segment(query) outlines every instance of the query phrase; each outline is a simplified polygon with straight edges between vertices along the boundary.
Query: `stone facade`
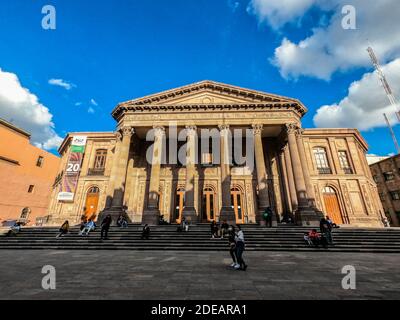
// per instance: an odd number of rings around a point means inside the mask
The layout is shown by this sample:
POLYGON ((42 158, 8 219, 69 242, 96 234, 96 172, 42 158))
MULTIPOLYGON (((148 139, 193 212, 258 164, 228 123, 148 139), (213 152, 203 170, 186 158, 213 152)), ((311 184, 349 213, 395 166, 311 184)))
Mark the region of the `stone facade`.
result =
POLYGON ((367 145, 356 129, 301 129, 301 119, 308 110, 299 100, 209 81, 201 82, 119 104, 112 113, 117 125, 116 133, 70 133, 65 139, 59 150, 62 157, 60 172, 65 169, 72 137, 79 135, 87 136, 88 140, 78 183, 77 191, 73 202, 58 202, 56 187, 49 207, 55 224, 67 219, 78 223, 86 208, 88 191, 94 186, 98 188, 98 204, 95 212, 101 216, 108 213, 114 217, 125 211, 131 222, 157 224, 160 214, 169 222, 178 222, 184 217, 194 222, 205 222, 213 219, 239 223, 263 223, 262 214, 267 207, 271 207, 274 213, 273 224, 290 218, 303 225, 317 225, 323 213, 333 215, 337 223, 355 226, 381 227, 381 205, 365 156, 367 145), (229 163, 230 137, 237 131, 241 132, 246 145, 251 141, 254 152, 254 171, 247 165, 229 163), (213 149, 208 155, 213 161, 203 161, 204 155, 203 150, 198 151, 200 163, 196 163, 194 155, 204 128, 218 133, 218 161, 213 149), (178 136, 183 136, 186 147, 184 151, 185 164, 164 163, 163 154, 173 146, 171 126, 176 129, 178 136), (106 151, 107 159, 102 170, 94 170, 98 150, 106 151), (152 133, 152 141, 145 141, 150 129, 152 133), (146 152, 151 159, 151 164, 146 158, 146 152))
POLYGON ((379 196, 386 216, 391 225, 392 226, 400 227, 400 155, 395 155, 395 156, 384 159, 371 165, 370 168, 374 179, 377 184, 379 196))

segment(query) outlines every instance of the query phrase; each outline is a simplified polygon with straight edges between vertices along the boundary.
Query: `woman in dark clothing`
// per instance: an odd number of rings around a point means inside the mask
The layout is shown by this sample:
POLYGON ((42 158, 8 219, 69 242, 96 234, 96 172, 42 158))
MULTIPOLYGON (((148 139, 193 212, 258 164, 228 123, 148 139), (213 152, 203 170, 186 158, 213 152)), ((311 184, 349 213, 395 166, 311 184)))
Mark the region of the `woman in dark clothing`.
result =
POLYGON ((101 224, 101 240, 105 239, 106 241, 108 238, 108 233, 112 220, 111 215, 107 215, 103 220, 101 224))
POLYGON ((235 267, 236 263, 237 264, 236 250, 235 233, 233 225, 228 228, 228 242, 230 247, 229 251, 232 258, 233 264, 232 262, 231 267, 235 267))

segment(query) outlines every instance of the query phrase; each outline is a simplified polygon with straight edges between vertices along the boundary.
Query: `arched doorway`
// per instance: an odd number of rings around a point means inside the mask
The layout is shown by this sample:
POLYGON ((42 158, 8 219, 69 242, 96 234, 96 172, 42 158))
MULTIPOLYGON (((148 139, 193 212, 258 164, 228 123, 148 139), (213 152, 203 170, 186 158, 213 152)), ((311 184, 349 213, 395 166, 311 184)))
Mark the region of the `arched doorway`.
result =
POLYGON ((341 212, 337 195, 336 191, 331 187, 327 186, 323 189, 324 204, 325 202, 326 215, 329 216, 332 221, 336 224, 343 224, 343 218, 341 212))
POLYGON ((216 203, 215 198, 216 200, 216 194, 214 190, 210 187, 206 187, 203 192, 203 196, 202 209, 203 207, 202 214, 202 219, 204 222, 208 222, 212 221, 216 219, 215 215, 216 211, 216 203))
POLYGON ((244 222, 244 216, 245 216, 243 208, 243 196, 241 190, 237 187, 235 187, 231 189, 231 203, 235 213, 236 219, 236 223, 239 224, 243 224, 244 222))
POLYGON ((86 219, 95 219, 97 211, 99 199, 100 192, 99 188, 94 186, 89 189, 87 193, 85 205, 85 212, 84 214, 86 219))
POLYGON ((184 188, 178 188, 176 193, 175 200, 175 207, 174 218, 176 223, 181 223, 182 214, 184 206, 184 202, 185 190, 184 188))

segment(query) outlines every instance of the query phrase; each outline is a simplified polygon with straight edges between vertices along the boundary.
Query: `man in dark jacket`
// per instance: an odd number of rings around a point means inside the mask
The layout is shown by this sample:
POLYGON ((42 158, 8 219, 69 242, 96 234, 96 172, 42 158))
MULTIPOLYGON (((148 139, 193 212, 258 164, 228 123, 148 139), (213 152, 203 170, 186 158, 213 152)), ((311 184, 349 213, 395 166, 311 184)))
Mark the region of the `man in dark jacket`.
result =
POLYGON ((107 240, 108 238, 108 233, 112 220, 111 215, 107 215, 103 220, 101 224, 101 240, 107 240))
POLYGON ((331 244, 333 243, 331 231, 332 231, 332 226, 325 218, 321 218, 320 223, 320 230, 321 234, 325 237, 328 243, 331 244))

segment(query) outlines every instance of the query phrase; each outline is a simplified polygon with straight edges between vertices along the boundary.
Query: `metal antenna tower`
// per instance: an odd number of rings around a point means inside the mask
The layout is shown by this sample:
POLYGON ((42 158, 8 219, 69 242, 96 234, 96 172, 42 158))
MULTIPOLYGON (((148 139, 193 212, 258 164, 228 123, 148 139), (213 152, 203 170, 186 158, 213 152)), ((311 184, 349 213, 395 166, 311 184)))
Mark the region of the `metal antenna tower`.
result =
MULTIPOLYGON (((367 50, 370 56, 372 62, 378 74, 380 80, 385 90, 387 96, 391 105, 395 108, 395 113, 400 122, 400 113, 398 110, 398 104, 396 98, 393 93, 385 76, 381 67, 378 59, 372 47, 370 45, 367 49, 367 50)), ((387 125, 389 129, 394 143, 398 154, 400 154, 400 148, 393 129, 386 114, 384 113, 384 117, 387 125)))

